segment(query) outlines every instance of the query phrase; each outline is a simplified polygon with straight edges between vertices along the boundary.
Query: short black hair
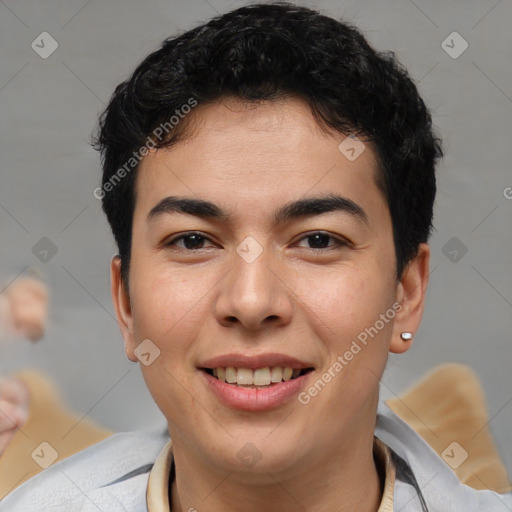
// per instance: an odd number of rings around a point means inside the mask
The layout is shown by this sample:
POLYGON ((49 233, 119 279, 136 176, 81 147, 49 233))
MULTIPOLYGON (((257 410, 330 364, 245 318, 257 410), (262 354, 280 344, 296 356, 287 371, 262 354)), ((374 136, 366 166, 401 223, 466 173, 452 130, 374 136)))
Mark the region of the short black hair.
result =
POLYGON ((106 109, 101 115, 93 144, 101 152, 103 171, 102 187, 98 191, 119 250, 123 280, 128 284, 137 167, 144 147, 168 147, 186 137, 186 128, 194 114, 183 115, 186 106, 211 103, 231 95, 245 101, 275 100, 280 98, 299 97, 308 103, 318 125, 373 143, 380 170, 376 179, 387 201, 393 226, 397 277, 401 276, 406 265, 417 253, 419 244, 427 241, 431 233, 436 185, 435 172, 436 160, 443 156, 441 141, 435 134, 430 113, 404 67, 392 51, 378 52, 372 48, 358 29, 346 21, 339 21, 311 9, 284 2, 270 4, 254 4, 231 11, 178 36, 165 39, 160 48, 145 58, 129 79, 118 85, 106 109))

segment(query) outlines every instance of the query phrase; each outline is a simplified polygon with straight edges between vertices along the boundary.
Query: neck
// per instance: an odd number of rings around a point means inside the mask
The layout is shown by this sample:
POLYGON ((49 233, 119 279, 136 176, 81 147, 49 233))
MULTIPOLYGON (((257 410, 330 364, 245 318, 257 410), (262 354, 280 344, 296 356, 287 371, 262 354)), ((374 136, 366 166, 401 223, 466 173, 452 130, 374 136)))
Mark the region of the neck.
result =
POLYGON ((331 447, 325 452, 296 465, 299 469, 280 473, 261 472, 256 475, 238 475, 232 472, 205 470, 205 465, 186 452, 181 452, 179 445, 174 452, 176 479, 172 482, 171 493, 172 499, 171 508, 172 512, 226 512, 236 511, 253 512, 264 510, 268 512, 297 512, 297 510, 311 512, 346 512, 356 510, 360 512, 377 512, 382 498, 382 486, 373 456, 373 429, 369 435, 359 435, 349 443, 345 443, 341 446, 331 447))

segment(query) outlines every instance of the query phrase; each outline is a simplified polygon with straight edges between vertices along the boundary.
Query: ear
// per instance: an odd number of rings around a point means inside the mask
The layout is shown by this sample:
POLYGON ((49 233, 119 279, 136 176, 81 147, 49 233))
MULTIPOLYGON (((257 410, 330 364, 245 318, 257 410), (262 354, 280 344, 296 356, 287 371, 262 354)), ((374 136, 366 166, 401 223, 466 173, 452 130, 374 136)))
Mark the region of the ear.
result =
POLYGON ((408 350, 413 343, 413 339, 405 341, 400 337, 403 332, 411 332, 415 334, 419 327, 423 313, 427 287, 429 278, 429 271, 430 249, 426 243, 422 243, 419 247, 417 255, 409 262, 402 275, 398 284, 396 299, 401 308, 396 313, 390 347, 390 352, 395 353, 402 353, 408 350))
POLYGON ((118 254, 112 258, 110 266, 111 284, 111 293, 113 302, 116 312, 117 319, 124 341, 126 354, 129 360, 137 363, 138 360, 134 353, 136 347, 133 329, 133 322, 130 299, 126 290, 125 285, 121 276, 121 259, 118 254))

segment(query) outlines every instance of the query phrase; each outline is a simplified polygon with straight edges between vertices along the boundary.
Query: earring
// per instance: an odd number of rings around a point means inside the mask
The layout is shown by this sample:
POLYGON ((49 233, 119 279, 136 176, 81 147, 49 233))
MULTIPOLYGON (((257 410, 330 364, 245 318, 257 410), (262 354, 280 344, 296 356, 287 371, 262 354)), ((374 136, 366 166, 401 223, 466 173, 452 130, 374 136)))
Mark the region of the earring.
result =
POLYGON ((413 337, 413 333, 411 332, 404 332, 402 333, 401 334, 401 339, 404 341, 408 341, 412 339, 413 337))

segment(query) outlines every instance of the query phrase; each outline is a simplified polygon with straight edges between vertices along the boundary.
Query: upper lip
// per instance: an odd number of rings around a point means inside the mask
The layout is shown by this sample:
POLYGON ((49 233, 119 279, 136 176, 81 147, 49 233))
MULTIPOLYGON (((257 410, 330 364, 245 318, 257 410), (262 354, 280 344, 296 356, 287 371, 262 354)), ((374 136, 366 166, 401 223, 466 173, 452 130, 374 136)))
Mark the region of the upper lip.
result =
POLYGON ((308 363, 287 355, 278 353, 270 353, 251 356, 233 353, 214 357, 203 362, 198 366, 201 368, 207 368, 212 369, 220 367, 229 367, 253 369, 268 367, 290 367, 294 369, 314 368, 312 364, 308 363))

